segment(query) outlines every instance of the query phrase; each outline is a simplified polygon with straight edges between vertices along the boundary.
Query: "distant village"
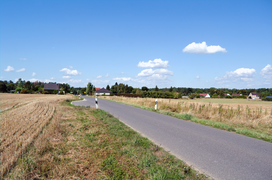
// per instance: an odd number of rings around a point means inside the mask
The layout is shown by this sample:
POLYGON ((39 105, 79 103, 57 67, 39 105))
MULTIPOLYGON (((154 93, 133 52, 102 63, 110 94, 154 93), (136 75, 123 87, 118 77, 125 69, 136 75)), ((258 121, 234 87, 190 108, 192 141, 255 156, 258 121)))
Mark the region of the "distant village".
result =
POLYGON ((156 86, 153 88, 149 88, 145 86, 139 88, 135 88, 126 84, 116 82, 113 86, 107 85, 106 88, 102 87, 95 87, 92 83, 88 83, 87 87, 71 87, 69 84, 65 83, 62 84, 54 82, 45 83, 43 82, 35 82, 25 81, 20 78, 17 82, 9 81, 0 81, 0 92, 5 93, 38 94, 36 93, 45 94, 57 94, 59 95, 69 93, 77 95, 110 95, 132 97, 141 97, 164 98, 172 98, 176 99, 181 98, 188 98, 192 99, 197 98, 230 98, 251 99, 256 100, 260 99, 265 100, 272 98, 272 88, 245 89, 241 89, 215 88, 214 87, 208 88, 191 88, 181 87, 159 88, 156 86))

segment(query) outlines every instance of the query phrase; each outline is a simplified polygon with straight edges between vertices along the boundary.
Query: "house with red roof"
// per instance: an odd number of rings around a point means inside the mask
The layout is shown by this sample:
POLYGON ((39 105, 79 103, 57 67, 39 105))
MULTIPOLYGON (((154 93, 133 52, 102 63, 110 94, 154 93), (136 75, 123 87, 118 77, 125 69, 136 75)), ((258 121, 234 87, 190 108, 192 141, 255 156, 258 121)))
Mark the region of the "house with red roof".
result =
POLYGON ((200 97, 210 98, 210 95, 208 94, 199 94, 200 97))

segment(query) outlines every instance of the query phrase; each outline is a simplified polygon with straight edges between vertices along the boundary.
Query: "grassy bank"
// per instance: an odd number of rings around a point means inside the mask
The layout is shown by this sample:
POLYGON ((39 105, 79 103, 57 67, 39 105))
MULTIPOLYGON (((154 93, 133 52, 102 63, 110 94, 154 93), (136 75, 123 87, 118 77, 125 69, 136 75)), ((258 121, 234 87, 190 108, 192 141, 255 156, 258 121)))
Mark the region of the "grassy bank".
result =
MULTIPOLYGON (((223 109, 217 108, 218 109, 212 108, 209 110, 213 111, 217 111, 214 113, 218 113, 217 118, 213 119, 204 119, 196 117, 192 115, 192 112, 197 111, 200 115, 200 113, 205 114, 204 110, 201 111, 201 107, 200 109, 195 109, 199 107, 197 106, 187 107, 183 108, 187 110, 191 113, 181 113, 181 108, 175 104, 175 105, 171 106, 171 104, 163 104, 159 105, 165 110, 154 110, 154 100, 152 100, 152 107, 136 104, 138 102, 132 103, 131 102, 133 101, 128 102, 127 98, 125 98, 126 102, 122 101, 118 101, 118 99, 112 100, 107 97, 102 97, 102 99, 104 99, 125 104, 139 108, 145 109, 150 111, 154 111, 158 113, 167 115, 181 119, 186 120, 187 120, 216 128, 229 131, 236 132, 236 133, 245 135, 251 137, 263 140, 270 142, 272 142, 272 135, 271 131, 272 127, 271 120, 266 124, 262 124, 259 122, 256 123, 251 125, 249 123, 245 124, 246 123, 241 123, 237 120, 238 121, 224 121, 221 115, 224 114, 223 109)), ((147 101, 149 105, 150 104, 149 100, 141 99, 137 101, 147 101)), ((206 110, 207 111, 210 109, 206 110)))
POLYGON ((22 157, 20 157, 17 164, 4 179, 103 179, 197 179, 208 179, 203 174, 199 174, 189 166, 154 144, 149 140, 141 136, 114 117, 104 111, 86 107, 73 106, 70 104, 71 100, 66 100, 57 108, 56 116, 33 145, 27 151, 22 157))

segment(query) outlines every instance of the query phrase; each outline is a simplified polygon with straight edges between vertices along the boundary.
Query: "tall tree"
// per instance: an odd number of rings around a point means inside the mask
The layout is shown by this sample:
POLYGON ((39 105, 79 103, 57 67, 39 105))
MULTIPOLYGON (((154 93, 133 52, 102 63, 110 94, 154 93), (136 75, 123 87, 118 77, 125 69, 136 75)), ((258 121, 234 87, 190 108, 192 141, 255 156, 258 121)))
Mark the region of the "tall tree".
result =
POLYGON ((155 91, 159 91, 159 90, 157 86, 156 84, 155 91))
POLYGON ((108 84, 106 87, 107 90, 110 90, 110 86, 108 84))
POLYGON ((0 92, 6 92, 7 91, 7 87, 5 83, 2 81, 0 81, 0 92))
POLYGON ((86 92, 86 94, 91 95, 92 95, 93 90, 93 86, 92 83, 89 82, 87 85, 86 92))

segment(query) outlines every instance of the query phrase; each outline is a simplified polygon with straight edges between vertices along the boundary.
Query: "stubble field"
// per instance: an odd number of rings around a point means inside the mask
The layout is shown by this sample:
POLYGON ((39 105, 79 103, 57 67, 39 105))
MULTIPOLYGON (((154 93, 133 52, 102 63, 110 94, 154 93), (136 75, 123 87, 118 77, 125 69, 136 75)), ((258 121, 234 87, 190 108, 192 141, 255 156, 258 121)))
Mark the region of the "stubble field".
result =
POLYGON ((0 120, 0 160, 1 164, 0 171, 1 172, 0 176, 7 172, 10 168, 24 152, 27 148, 33 141, 41 132, 48 122, 53 118, 56 108, 57 102, 70 97, 70 96, 45 95, 11 94, 0 94, 1 109, 0 120))

